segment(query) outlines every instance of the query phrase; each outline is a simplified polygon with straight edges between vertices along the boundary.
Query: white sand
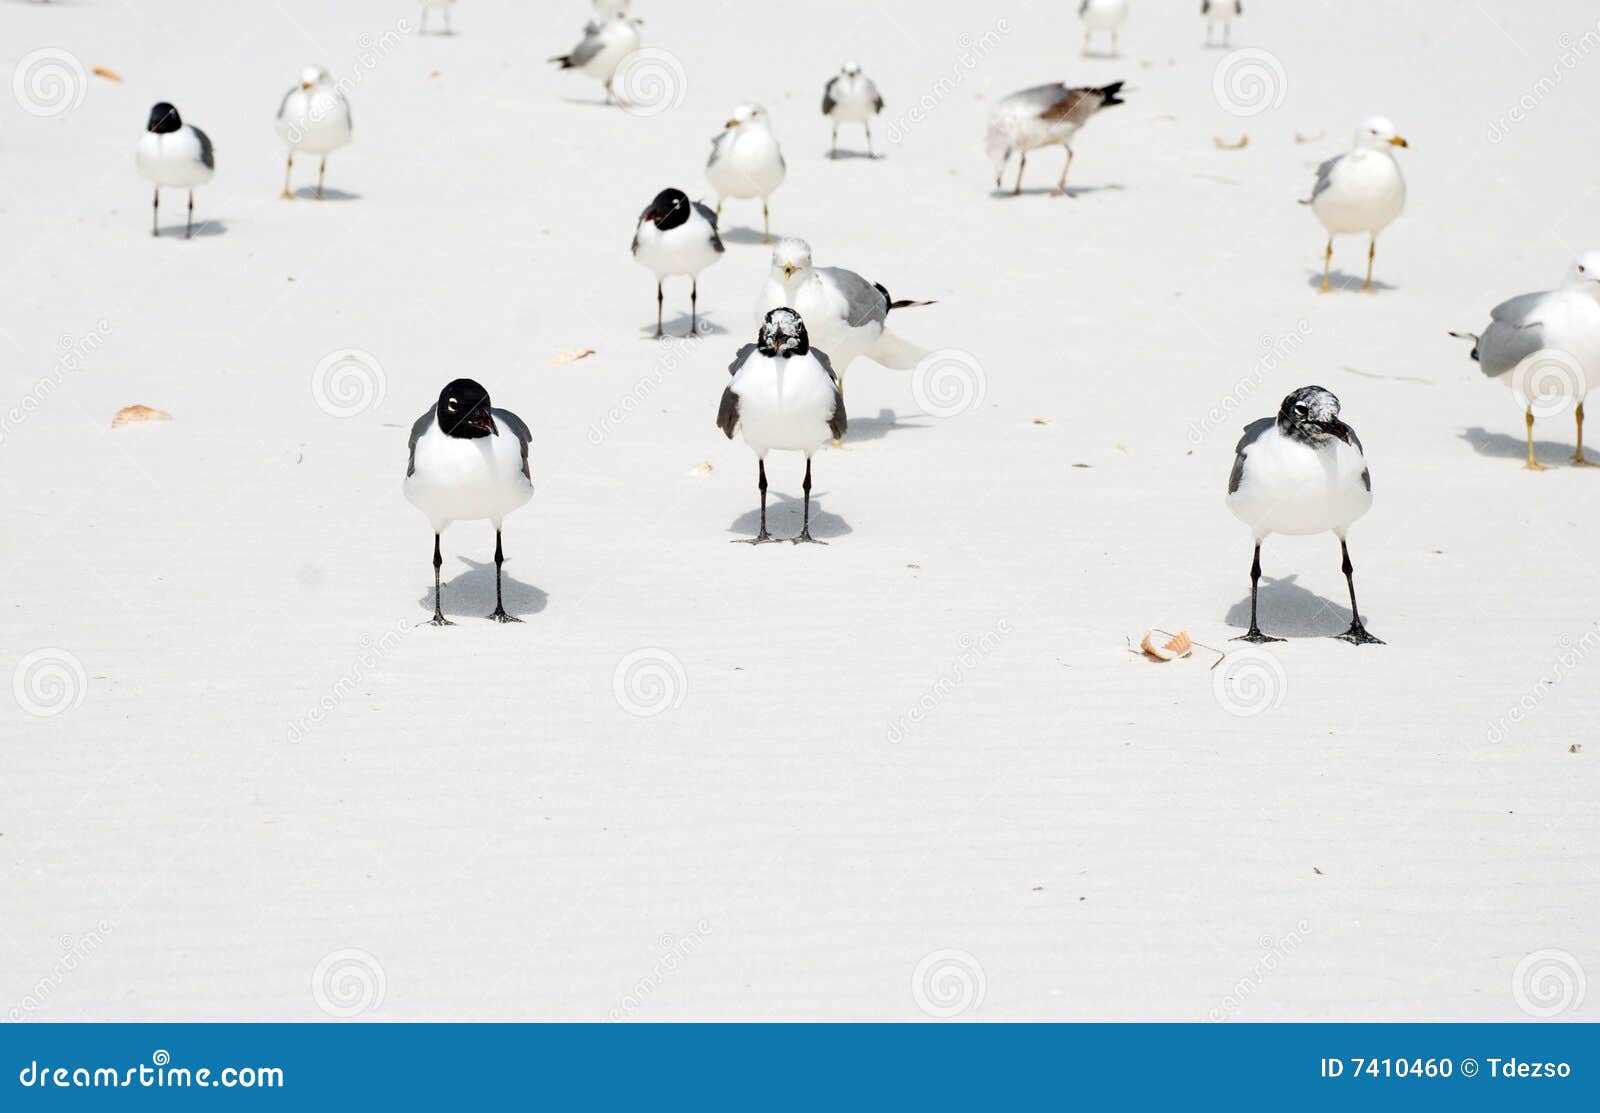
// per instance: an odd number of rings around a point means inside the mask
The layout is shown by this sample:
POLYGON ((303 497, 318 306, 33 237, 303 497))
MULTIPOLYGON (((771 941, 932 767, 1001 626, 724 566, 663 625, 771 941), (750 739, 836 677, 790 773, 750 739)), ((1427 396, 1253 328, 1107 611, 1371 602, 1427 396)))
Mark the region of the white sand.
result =
MULTIPOLYGON (((1136 5, 1117 60, 1082 60, 1072 4, 1025 4, 972 70, 958 58, 1001 18, 949 0, 895 6, 820 1, 773 46, 771 5, 641 0, 647 44, 672 50, 689 78, 682 106, 648 120, 592 106, 599 85, 542 62, 574 44, 587 6, 462 2, 453 38, 407 35, 370 69, 357 56, 416 8, 377 0, 212 6, 3 5, 5 63, 54 45, 127 80, 92 78, 79 108, 44 120, 0 102, 1 375, 8 409, 50 379, 43 406, 4 429, 2 677, 35 649, 64 649, 86 670, 81 704, 43 718, 0 700, 0 1008, 34 1019, 319 1019, 312 975, 327 956, 355 947, 381 967, 385 994, 365 1018, 924 1018, 911 978, 927 955, 954 948, 981 967, 983 991, 952 991, 964 1018, 1522 1019, 1512 973, 1529 953, 1559 948, 1600 977, 1597 785, 1600 642, 1594 564, 1600 473, 1520 471, 1521 412, 1444 332, 1480 326, 1501 298, 1554 283, 1576 250, 1597 245, 1596 54, 1583 57, 1498 144, 1488 131, 1594 23, 1589 3, 1256 4, 1233 43, 1270 48, 1288 79, 1283 105, 1242 121, 1217 106, 1197 4, 1136 5), (703 279, 701 311, 721 331, 690 347, 654 343, 651 278, 625 251, 636 214, 663 185, 703 195, 706 142, 735 103, 766 103, 790 161, 773 225, 906 296, 941 300, 895 319, 909 340, 973 352, 987 376, 983 406, 943 421, 918 413, 908 374, 859 363, 849 377, 850 449, 817 458, 817 547, 729 545, 754 526, 754 462, 712 422, 767 265, 754 202, 727 209, 728 256, 703 279), (1247 606, 1249 537, 1221 500, 1239 428, 1309 381, 1339 393, 1371 456, 1377 504, 1351 537, 1373 649, 1326 639, 1349 619, 1332 537, 1270 542, 1262 624, 1281 634, 1282 706, 1245 719, 1214 698, 1209 654, 1161 667, 1130 656, 1126 640, 1161 622, 1226 646, 1247 606), (507 526, 513 628, 491 625, 493 537, 484 523, 446 535, 448 628, 390 632, 429 614, 431 537, 399 493, 409 423, 457 375, 473 375, 533 426, 536 499, 507 526), (1409 139, 1410 208, 1379 244, 1377 296, 1315 294, 1322 239, 1303 198, 1315 167, 1370 112, 1388 113, 1409 139), (980 141, 986 106, 1017 87, 1061 78, 1134 87, 1080 137, 1075 199, 995 198, 980 141), (169 99, 216 140, 219 175, 197 202, 212 235, 153 241, 132 151, 154 100, 169 99), (284 203, 272 111, 309 62, 352 77, 356 144, 331 160, 328 185, 354 197, 284 203), (828 160, 820 90, 843 57, 859 58, 898 116, 926 92, 938 103, 881 161, 828 160), (372 352, 385 371, 382 403, 346 420, 324 414, 308 387, 319 360, 342 347, 372 352), (667 653, 668 710, 637 718, 613 694, 618 663, 646 648, 667 653), (167 409, 175 421, 111 431, 110 416, 129 402, 167 409), (1294 351, 1254 382, 1262 353, 1298 331, 1294 351), (103 323, 81 371, 52 366, 103 323), (565 367, 550 358, 583 345, 600 355, 565 367), (1242 380, 1244 406, 1207 422, 1242 380)), ((774 532, 798 530, 799 458, 774 459, 774 532)), ((1538 427, 1548 463, 1571 454, 1570 417, 1538 427)), ((1060 154, 1036 155, 1028 185, 1053 186, 1060 154)), ((1350 239, 1335 266, 1358 277, 1364 246, 1350 239)), ((1595 991, 1565 1018, 1600 1017, 1595 991)))

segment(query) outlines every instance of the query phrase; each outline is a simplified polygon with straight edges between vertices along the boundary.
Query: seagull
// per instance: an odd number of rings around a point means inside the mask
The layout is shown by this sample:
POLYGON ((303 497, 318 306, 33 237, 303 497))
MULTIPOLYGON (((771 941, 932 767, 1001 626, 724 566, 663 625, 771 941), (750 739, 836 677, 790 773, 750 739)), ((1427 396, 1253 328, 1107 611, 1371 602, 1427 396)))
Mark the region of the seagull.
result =
POLYGON ((325 68, 312 66, 302 70, 299 84, 285 93, 276 116, 277 130, 289 149, 282 199, 293 199, 290 187, 294 153, 300 151, 321 156, 316 197, 323 200, 323 182, 328 154, 351 141, 352 122, 349 101, 335 86, 331 74, 325 68))
POLYGON ((761 105, 745 104, 737 107, 722 131, 712 139, 712 150, 706 166, 707 178, 719 197, 716 211, 719 217, 725 200, 730 197, 744 199, 760 197, 763 203, 764 243, 770 243, 768 199, 784 180, 786 167, 779 145, 770 128, 766 111, 761 105))
POLYGON ((1349 587, 1352 621, 1350 628, 1338 637, 1356 644, 1384 644, 1365 630, 1358 610, 1346 537, 1349 526, 1367 512, 1372 502, 1371 479, 1360 440, 1349 426, 1339 420, 1340 402, 1329 390, 1307 385, 1285 397, 1276 418, 1263 418, 1249 424, 1236 447, 1236 457, 1228 483, 1227 508, 1254 531, 1255 542, 1251 578, 1251 624, 1247 633, 1236 639, 1259 643, 1284 640, 1262 634, 1256 621, 1261 543, 1269 534, 1309 535, 1331 530, 1340 538, 1343 570, 1349 587))
POLYGON ((1310 204, 1319 221, 1329 231, 1321 291, 1328 292, 1334 237, 1341 234, 1367 233, 1370 237, 1366 280, 1363 290, 1370 292, 1376 236, 1402 212, 1406 198, 1406 185, 1391 148, 1408 148, 1408 142, 1398 135, 1392 122, 1385 117, 1369 117, 1358 125, 1352 151, 1320 163, 1311 198, 1301 203, 1310 204))
POLYGON ((1128 0, 1082 0, 1078 11, 1085 28, 1083 54, 1088 57, 1091 36, 1094 31, 1110 32, 1111 40, 1111 56, 1117 56, 1117 33, 1128 15, 1128 0))
POLYGON ((1479 361, 1484 375, 1500 379, 1523 397, 1528 443, 1526 469, 1547 470, 1536 459, 1533 446, 1534 400, 1568 395, 1576 398, 1577 443, 1571 462, 1579 466, 1593 466, 1583 453, 1584 400, 1592 385, 1600 382, 1600 251, 1587 251, 1573 261, 1558 289, 1520 295, 1495 307, 1483 334, 1452 332, 1453 336, 1474 340, 1472 358, 1479 361))
POLYGON ((748 543, 761 544, 777 540, 768 533, 766 522, 767 479, 763 461, 770 450, 802 451, 806 458, 803 529, 793 543, 820 543, 808 533, 812 454, 831 440, 836 441, 846 432, 847 418, 839 381, 826 353, 811 346, 805 325, 794 310, 783 306, 767 313, 755 343, 743 345, 729 368, 733 380, 723 392, 716 423, 731 441, 737 429, 758 458, 758 487, 761 498, 760 530, 748 543))
POLYGON ((640 48, 641 40, 638 28, 642 21, 622 16, 614 16, 599 22, 591 22, 586 25, 583 38, 573 50, 565 55, 551 57, 549 61, 558 63, 562 69, 576 69, 601 81, 605 88, 607 104, 615 103, 612 85, 614 77, 623 59, 640 48))
POLYGON ((1008 96, 996 104, 988 123, 987 150, 996 170, 996 188, 1000 188, 1003 171, 1013 151, 1020 153, 1021 159, 1014 194, 1020 193, 1027 151, 1058 145, 1066 149, 1068 157, 1056 190, 1057 197, 1065 192, 1066 179, 1074 154, 1071 141, 1087 120, 1103 108, 1123 104, 1120 95, 1124 82, 1119 81, 1102 87, 1071 87, 1058 83, 1033 87, 1008 96))
POLYGON ((1201 15, 1207 20, 1206 45, 1213 46, 1213 32, 1215 27, 1220 24, 1223 30, 1222 46, 1231 43, 1231 28, 1233 20, 1243 15, 1242 0, 1201 0, 1201 15))
POLYGON ((152 236, 159 235, 159 194, 162 187, 188 190, 188 209, 185 237, 192 237, 194 187, 211 181, 215 168, 214 148, 210 139, 200 128, 184 124, 175 106, 161 101, 152 107, 145 134, 141 139, 137 153, 137 164, 140 174, 154 184, 152 236))
POLYGON ((863 75, 859 65, 853 61, 845 61, 839 74, 832 78, 825 87, 822 103, 822 111, 833 123, 831 157, 837 157, 837 138, 839 123, 861 123, 865 128, 869 158, 874 156, 870 124, 872 116, 882 111, 884 102, 874 83, 863 75))
POLYGON ((504 610, 501 595, 501 571, 504 558, 501 535, 503 518, 530 501, 533 491, 528 459, 531 434, 527 425, 512 411, 493 408, 487 390, 472 379, 457 379, 444 386, 437 403, 417 419, 410 433, 410 455, 403 488, 406 498, 429 518, 434 531, 435 611, 433 626, 452 625, 441 612, 440 535, 451 522, 489 519, 496 530, 496 608, 488 617, 502 623, 521 621, 504 610))
POLYGON ((656 338, 664 337, 662 318, 664 299, 662 284, 664 277, 679 275, 691 277, 691 337, 697 333, 697 282, 699 273, 718 260, 726 250, 717 232, 717 215, 701 202, 693 202, 680 190, 670 188, 660 192, 640 215, 631 249, 636 260, 653 271, 657 277, 658 324, 656 338))
POLYGON ((419 33, 425 34, 429 11, 442 8, 445 26, 445 34, 452 34, 451 23, 451 9, 457 0, 421 0, 421 9, 419 33))
POLYGON ((810 246, 803 239, 782 238, 774 249, 772 265, 756 312, 768 314, 779 307, 791 307, 806 323, 817 344, 827 351, 841 379, 853 360, 864 356, 888 368, 904 370, 913 368, 929 353, 886 329, 886 318, 891 310, 930 305, 930 301, 892 300, 885 287, 839 267, 814 268, 810 246))

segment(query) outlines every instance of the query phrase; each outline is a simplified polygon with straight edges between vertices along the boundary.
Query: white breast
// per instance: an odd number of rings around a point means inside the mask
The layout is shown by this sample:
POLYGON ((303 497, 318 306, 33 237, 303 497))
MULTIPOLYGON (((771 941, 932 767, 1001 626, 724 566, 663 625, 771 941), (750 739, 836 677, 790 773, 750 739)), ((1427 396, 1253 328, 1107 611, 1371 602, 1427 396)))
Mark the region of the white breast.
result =
POLYGON ((1206 17, 1213 22, 1226 22, 1238 14, 1238 0, 1212 0, 1206 17))
POLYGON ((1126 0, 1089 0, 1083 15, 1084 24, 1088 29, 1108 31, 1118 29, 1125 20, 1128 6, 1126 0))
POLYGON ((160 134, 147 131, 142 137, 137 152, 137 166, 141 175, 161 187, 174 188, 192 188, 209 181, 213 174, 212 168, 205 166, 201 157, 201 144, 193 129, 186 125, 173 132, 160 134))
POLYGON ((808 275, 796 275, 786 286, 769 277, 758 314, 762 317, 773 308, 788 307, 796 311, 806 326, 811 345, 827 354, 836 372, 842 376, 850 364, 872 348, 883 331, 882 322, 870 320, 858 326, 849 323, 847 302, 842 293, 824 283, 820 275, 813 271, 808 275))
POLYGON ((1313 209, 1324 226, 1333 234, 1374 233, 1380 231, 1395 219, 1404 207, 1406 192, 1405 184, 1396 160, 1384 150, 1364 150, 1354 152, 1340 160, 1333 169, 1328 187, 1313 200, 1313 209))
POLYGON ((839 77, 834 83, 832 92, 836 100, 830 116, 838 122, 863 122, 871 118, 876 111, 876 100, 867 81, 859 74, 852 77, 839 77))
POLYGON ((770 130, 764 127, 745 125, 738 129, 731 142, 726 144, 723 156, 710 164, 707 169, 708 179, 720 197, 748 198, 767 197, 779 187, 785 177, 785 168, 778 143, 770 130))
POLYGON ((635 258, 659 276, 680 275, 695 276, 718 259, 719 255, 712 243, 710 224, 695 211, 685 223, 664 232, 650 221, 643 222, 638 228, 635 258))
POLYGON ((326 154, 350 142, 352 135, 350 108, 345 97, 332 88, 314 88, 310 91, 296 88, 287 95, 276 123, 277 131, 284 142, 295 150, 315 154, 326 154))
POLYGON ((1371 508, 1372 494, 1361 477, 1367 467, 1361 450, 1332 438, 1315 447, 1283 435, 1275 427, 1268 430, 1245 450, 1245 465, 1239 488, 1228 496, 1227 503, 1233 514, 1252 528, 1258 539, 1272 533, 1303 535, 1332 531, 1343 537, 1349 526, 1371 508))
POLYGON ((406 476, 403 487, 406 498, 431 519, 436 533, 453 521, 491 520, 498 530, 504 517, 527 502, 533 496, 532 482, 522 474, 521 443, 516 436, 497 421, 500 435, 468 439, 446 436, 435 422, 416 444, 413 474, 406 476))
POLYGON ((606 24, 600 31, 601 50, 582 67, 583 72, 603 81, 612 78, 625 57, 640 47, 640 36, 633 24, 624 20, 615 20, 606 24))
POLYGON ((774 449, 812 453, 833 438, 828 422, 833 413, 837 396, 833 381, 813 356, 769 357, 756 352, 749 356, 729 386, 739 398, 740 434, 760 457, 774 449))

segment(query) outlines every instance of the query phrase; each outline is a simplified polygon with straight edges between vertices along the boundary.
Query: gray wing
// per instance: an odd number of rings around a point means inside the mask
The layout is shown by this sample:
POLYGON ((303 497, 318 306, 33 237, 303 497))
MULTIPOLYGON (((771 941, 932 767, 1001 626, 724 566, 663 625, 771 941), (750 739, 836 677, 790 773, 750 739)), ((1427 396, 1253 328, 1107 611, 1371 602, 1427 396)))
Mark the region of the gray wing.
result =
POLYGON ((1082 0, 1079 10, 1080 19, 1086 15, 1089 5, 1089 0, 1082 0))
POLYGON ((715 251, 719 253, 725 253, 725 247, 718 233, 718 218, 716 213, 713 209, 701 202, 696 201, 692 203, 694 211, 698 213, 710 226, 711 238, 715 251))
POLYGON ((284 117, 288 101, 298 90, 298 85, 291 88, 284 94, 275 118, 281 119, 284 117))
MULTIPOLYGON (((739 422, 739 401, 738 396, 729 385, 723 392, 716 421, 717 425, 729 439, 733 437, 739 422)), ((751 354, 758 350, 758 344, 748 343, 739 349, 728 370, 731 377, 737 374, 751 354)))
POLYGON ((1331 175, 1335 167, 1344 156, 1340 155, 1324 161, 1318 167, 1316 173, 1316 179, 1311 196, 1313 201, 1330 186, 1331 175))
POLYGON ((725 148, 733 141, 733 133, 731 129, 726 129, 713 137, 711 141, 712 147, 711 153, 706 164, 708 168, 725 156, 726 152, 725 148))
POLYGON ((414 422, 409 438, 407 478, 415 473, 415 449, 419 440, 433 423, 437 408, 437 403, 422 415, 414 422))
POLYGON ((847 430, 848 422, 842 390, 842 386, 827 354, 820 349, 812 348, 811 353, 827 373, 835 387, 834 410, 828 421, 830 430, 835 440, 841 440, 847 430))
POLYGON ((561 60, 565 68, 581 68, 599 54, 602 48, 602 42, 599 34, 600 28, 597 24, 591 23, 585 27, 585 36, 573 50, 561 60))
POLYGON ((837 76, 828 81, 825 87, 822 104, 822 114, 830 115, 837 102, 834 93, 835 86, 839 79, 837 76))
POLYGON ((734 359, 730 364, 728 370, 731 377, 737 374, 739 370, 752 353, 758 350, 758 345, 754 343, 747 343, 738 350, 734 359))
POLYGON ((1547 346, 1542 321, 1538 318, 1549 294, 1539 292, 1519 296, 1496 306, 1491 312, 1492 321, 1478 341, 1475 352, 1484 373, 1491 377, 1499 376, 1513 369, 1527 357, 1547 346))
POLYGON ((1244 432, 1236 447, 1236 458, 1229 479, 1228 494, 1236 493, 1242 480, 1245 463, 1245 449, 1252 444, 1266 431, 1276 424, 1275 417, 1265 417, 1252 422, 1245 427, 1244 432))
POLYGON ((1201 9, 1201 13, 1203 16, 1208 14, 1210 10, 1210 0, 1202 0, 1201 9))
POLYGON ((875 84, 869 79, 863 79, 866 87, 870 93, 875 107, 875 111, 881 113, 884 106, 884 101, 880 93, 875 84))
POLYGON ((839 268, 818 268, 818 273, 841 292, 847 300, 848 323, 853 327, 860 327, 874 320, 881 322, 886 318, 889 308, 887 299, 881 289, 853 272, 839 268))
POLYGON ((491 408, 491 414, 500 424, 511 431, 519 439, 521 450, 522 472, 525 478, 531 479, 529 464, 529 451, 531 440, 531 432, 526 424, 515 414, 508 410, 496 408, 491 408))
POLYGON ((191 129, 195 134, 200 146, 200 155, 202 163, 209 169, 215 169, 214 148, 212 142, 207 134, 197 127, 190 125, 191 129))

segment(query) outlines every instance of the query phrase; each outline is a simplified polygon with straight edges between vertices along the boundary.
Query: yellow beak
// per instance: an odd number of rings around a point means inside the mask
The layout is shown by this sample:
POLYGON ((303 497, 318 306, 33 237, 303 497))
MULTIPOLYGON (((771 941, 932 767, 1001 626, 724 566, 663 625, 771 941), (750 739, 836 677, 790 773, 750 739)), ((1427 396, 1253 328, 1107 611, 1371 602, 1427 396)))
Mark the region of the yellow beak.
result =
POLYGON ((795 272, 795 268, 791 265, 785 264, 783 269, 786 279, 791 277, 795 272))
POLYGON ((1388 141, 1390 145, 1402 148, 1408 148, 1409 146, 1408 142, 1402 137, 1397 136, 1388 141))
POLYGON ((740 121, 736 119, 730 119, 724 124, 725 129, 731 129, 740 125, 740 121))
POLYGON ((304 91, 309 91, 312 87, 312 83, 301 82, 300 88, 304 91))

